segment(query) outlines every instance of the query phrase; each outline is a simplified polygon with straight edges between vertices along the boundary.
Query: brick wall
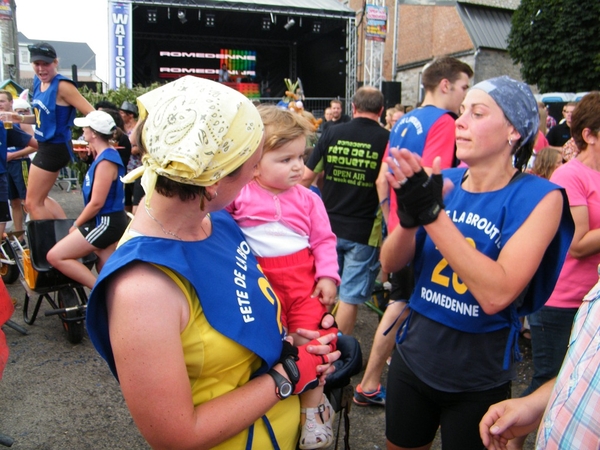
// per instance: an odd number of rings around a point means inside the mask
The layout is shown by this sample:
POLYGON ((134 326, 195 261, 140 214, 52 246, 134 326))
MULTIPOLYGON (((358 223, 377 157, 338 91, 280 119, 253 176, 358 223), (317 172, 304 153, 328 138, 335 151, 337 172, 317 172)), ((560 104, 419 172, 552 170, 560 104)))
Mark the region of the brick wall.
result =
POLYGON ((398 51, 397 60, 399 66, 416 61, 427 60, 434 56, 457 53, 472 49, 473 45, 462 23, 454 6, 435 6, 401 5, 400 10, 400 19, 398 51))

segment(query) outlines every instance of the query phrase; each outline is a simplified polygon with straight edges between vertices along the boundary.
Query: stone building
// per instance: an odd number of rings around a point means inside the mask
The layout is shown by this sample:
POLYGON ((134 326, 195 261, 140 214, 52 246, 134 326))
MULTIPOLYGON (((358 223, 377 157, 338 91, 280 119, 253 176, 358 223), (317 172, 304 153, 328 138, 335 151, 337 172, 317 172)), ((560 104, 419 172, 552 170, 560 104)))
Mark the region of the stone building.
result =
MULTIPOLYGON (((421 98, 420 79, 423 67, 435 57, 447 55, 456 57, 472 66, 475 73, 473 83, 495 76, 507 75, 521 80, 519 68, 512 61, 507 51, 507 38, 510 30, 512 13, 519 6, 520 0, 385 0, 388 8, 388 36, 385 42, 383 64, 383 80, 401 82, 401 102, 406 105, 416 105, 421 98), (397 50, 394 58, 394 46, 397 50)), ((357 52, 359 69, 362 63, 364 39, 361 35, 363 29, 359 29, 358 47, 357 52)), ((350 7, 360 11, 361 5, 358 0, 350 0, 350 7)))

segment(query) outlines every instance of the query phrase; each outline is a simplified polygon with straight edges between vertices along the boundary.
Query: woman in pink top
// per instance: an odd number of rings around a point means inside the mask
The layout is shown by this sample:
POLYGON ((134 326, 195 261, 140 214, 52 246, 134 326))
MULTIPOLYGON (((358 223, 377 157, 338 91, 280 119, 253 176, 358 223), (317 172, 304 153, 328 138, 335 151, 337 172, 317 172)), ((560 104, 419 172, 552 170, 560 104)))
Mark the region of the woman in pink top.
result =
POLYGON ((600 92, 592 92, 584 97, 573 112, 571 126, 571 133, 580 152, 578 156, 555 170, 551 177, 551 181, 565 188, 568 196, 570 208, 576 227, 573 239, 563 267, 554 291, 544 307, 539 311, 530 316, 534 373, 530 386, 525 390, 524 395, 531 393, 547 381, 556 377, 566 353, 573 320, 585 294, 593 287, 597 280, 597 268, 600 261, 600 92))
MULTIPOLYGON (((281 303, 283 324, 294 339, 294 345, 302 345, 306 341, 295 332, 300 328, 317 329, 328 306, 334 304, 339 283, 336 243, 325 208, 319 196, 300 184, 304 168, 304 156, 307 136, 312 133, 312 125, 299 114, 272 106, 259 106, 259 111, 265 127, 263 154, 255 169, 254 179, 242 189, 238 196, 227 208, 239 225, 260 265, 281 303)), ((334 441, 331 424, 333 411, 320 386, 304 393, 300 395, 301 411, 304 415, 299 448, 312 449, 327 447, 334 441)))

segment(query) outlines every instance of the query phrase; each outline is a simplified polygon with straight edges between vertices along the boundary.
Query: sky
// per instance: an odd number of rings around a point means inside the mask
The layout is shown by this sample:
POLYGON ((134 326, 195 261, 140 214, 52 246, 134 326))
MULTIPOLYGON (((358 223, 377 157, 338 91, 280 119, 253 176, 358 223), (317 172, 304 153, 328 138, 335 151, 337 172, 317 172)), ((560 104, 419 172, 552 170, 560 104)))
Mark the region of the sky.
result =
POLYGON ((16 0, 17 26, 19 31, 32 40, 48 40, 72 42, 86 42, 96 55, 96 68, 97 76, 104 81, 108 81, 108 0, 16 0))

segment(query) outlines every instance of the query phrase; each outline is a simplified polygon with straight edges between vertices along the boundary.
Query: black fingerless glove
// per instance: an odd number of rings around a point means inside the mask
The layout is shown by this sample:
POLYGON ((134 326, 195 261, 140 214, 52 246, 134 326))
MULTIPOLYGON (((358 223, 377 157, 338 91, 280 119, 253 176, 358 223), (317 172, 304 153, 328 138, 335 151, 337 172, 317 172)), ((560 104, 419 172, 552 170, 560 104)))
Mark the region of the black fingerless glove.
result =
POLYGON ((319 385, 318 375, 316 371, 317 366, 327 361, 321 356, 308 353, 306 349, 306 345, 321 345, 316 339, 298 348, 286 341, 283 342, 283 349, 279 361, 282 365, 293 387, 293 394, 300 394, 308 390, 313 389, 319 385))
POLYGON ((441 174, 428 176, 424 170, 421 171, 408 178, 406 182, 399 188, 395 190, 398 207, 397 212, 402 228, 412 228, 429 224, 436 220, 440 212, 445 206, 443 202, 443 178, 441 174))

